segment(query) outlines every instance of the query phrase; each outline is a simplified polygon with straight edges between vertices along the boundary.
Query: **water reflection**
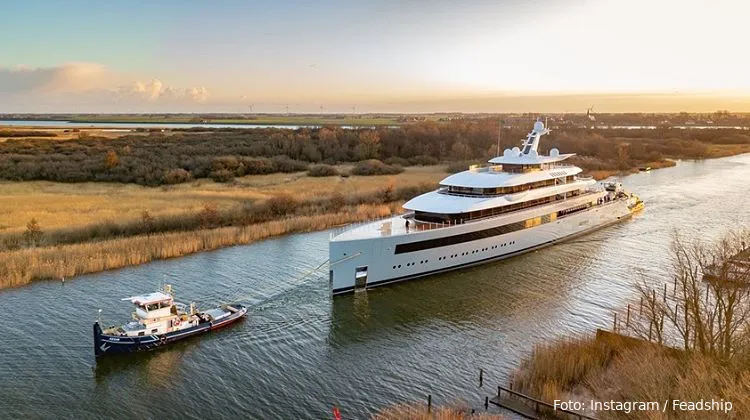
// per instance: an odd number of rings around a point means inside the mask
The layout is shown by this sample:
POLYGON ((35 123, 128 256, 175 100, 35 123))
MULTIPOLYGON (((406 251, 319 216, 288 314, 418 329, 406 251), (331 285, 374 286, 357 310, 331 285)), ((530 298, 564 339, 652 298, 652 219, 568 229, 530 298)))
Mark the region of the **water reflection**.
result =
POLYGON ((6 418, 127 418, 178 417, 187 412, 198 418, 214 418, 218 414, 248 418, 329 418, 333 404, 341 407, 345 418, 363 418, 387 404, 419 400, 432 393, 435 404, 458 398, 481 405, 488 389, 477 389, 477 369, 484 368, 486 385, 500 383, 537 342, 612 325, 612 312, 634 297, 633 285, 639 268, 651 276, 663 272, 672 231, 678 229, 687 238, 713 239, 750 219, 750 196, 746 185, 750 170, 750 155, 699 162, 680 162, 676 167, 628 176, 622 181, 644 199, 647 209, 635 218, 577 239, 505 261, 376 289, 365 294, 332 299, 325 273, 297 283, 297 277, 328 258, 328 231, 303 234, 76 278, 64 283, 38 282, 27 287, 0 291, 0 308, 6 315, 0 322, 0 390, 0 412, 6 418), (241 295, 251 307, 248 318, 232 328, 179 343, 163 351, 94 362, 90 330, 99 308, 105 308, 105 322, 128 320, 131 308, 118 299, 153 290, 166 272, 181 301, 198 300, 205 308, 241 295))
POLYGON ((461 270, 373 289, 367 292, 341 296, 332 300, 329 342, 341 345, 386 337, 395 330, 416 331, 439 324, 459 328, 463 324, 483 325, 502 332, 504 319, 512 318, 521 322, 532 322, 536 319, 545 319, 563 310, 570 293, 586 285, 570 281, 579 276, 580 272, 594 263, 604 239, 593 237, 587 242, 564 243, 514 258, 461 270))

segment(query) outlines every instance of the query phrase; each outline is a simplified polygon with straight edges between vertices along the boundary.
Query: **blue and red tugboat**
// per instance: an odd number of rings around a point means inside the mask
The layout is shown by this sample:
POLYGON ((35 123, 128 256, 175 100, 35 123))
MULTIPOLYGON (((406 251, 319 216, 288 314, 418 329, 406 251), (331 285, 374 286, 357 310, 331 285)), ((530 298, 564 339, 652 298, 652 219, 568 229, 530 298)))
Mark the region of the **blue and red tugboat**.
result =
POLYGON ((247 314, 247 308, 239 304, 225 305, 204 311, 196 311, 194 303, 189 306, 174 301, 170 286, 166 285, 164 289, 153 293, 125 298, 135 306, 133 320, 121 325, 102 329, 98 320, 93 327, 95 356, 152 350, 179 340, 211 331, 227 326, 242 319, 247 314))

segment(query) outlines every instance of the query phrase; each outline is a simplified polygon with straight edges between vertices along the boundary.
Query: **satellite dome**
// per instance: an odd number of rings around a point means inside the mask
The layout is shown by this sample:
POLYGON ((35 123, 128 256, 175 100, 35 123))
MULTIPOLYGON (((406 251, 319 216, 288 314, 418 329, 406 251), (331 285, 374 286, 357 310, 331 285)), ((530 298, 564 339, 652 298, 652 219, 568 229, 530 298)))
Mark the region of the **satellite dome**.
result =
POLYGON ((520 149, 517 147, 513 147, 512 152, 517 155, 520 154, 520 149))
POLYGON ((512 156, 512 152, 511 150, 506 148, 503 153, 503 156, 506 157, 510 157, 512 156))
POLYGON ((544 130, 544 123, 540 121, 537 121, 534 125, 534 131, 538 133, 544 130))
POLYGON ((549 155, 552 157, 560 156, 559 155, 559 150, 556 148, 552 148, 550 151, 549 155))

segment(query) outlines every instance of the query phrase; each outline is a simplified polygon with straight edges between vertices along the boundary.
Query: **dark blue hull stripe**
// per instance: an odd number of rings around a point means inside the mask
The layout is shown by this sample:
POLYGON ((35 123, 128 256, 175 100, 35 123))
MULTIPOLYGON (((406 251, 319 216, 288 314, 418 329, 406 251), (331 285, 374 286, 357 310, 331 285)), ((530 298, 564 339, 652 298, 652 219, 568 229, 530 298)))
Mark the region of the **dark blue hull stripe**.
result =
POLYGON ((164 345, 173 343, 180 340, 206 333, 210 331, 224 326, 238 320, 244 316, 246 312, 244 311, 240 313, 235 313, 223 319, 216 322, 208 322, 179 331, 172 332, 160 335, 147 335, 136 337, 128 337, 104 335, 98 323, 94 323, 94 339, 95 355, 99 356, 107 354, 114 354, 153 350, 164 345))

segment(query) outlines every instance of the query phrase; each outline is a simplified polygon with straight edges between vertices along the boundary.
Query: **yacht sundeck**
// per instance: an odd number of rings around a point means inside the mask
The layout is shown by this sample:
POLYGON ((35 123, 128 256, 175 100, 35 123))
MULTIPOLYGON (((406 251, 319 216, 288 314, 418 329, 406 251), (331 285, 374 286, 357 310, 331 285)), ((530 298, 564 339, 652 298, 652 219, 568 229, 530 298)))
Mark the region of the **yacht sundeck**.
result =
POLYGON ((247 312, 247 308, 240 304, 227 305, 204 311, 196 311, 194 303, 189 306, 174 301, 171 291, 171 286, 166 285, 164 289, 153 293, 125 298, 136 307, 132 316, 133 320, 121 325, 102 329, 99 321, 94 324, 94 350, 97 357, 107 354, 124 353, 149 350, 189 337, 227 326, 243 318, 247 312))
POLYGON ((561 163, 574 154, 562 154, 553 147, 547 156, 538 153, 539 139, 550 131, 538 120, 520 148, 506 149, 502 155, 490 160, 488 167, 475 168, 443 178, 437 190, 418 196, 404 204, 405 214, 359 226, 332 237, 329 244, 330 278, 333 294, 341 294, 519 255, 620 221, 644 207, 637 195, 626 193, 620 183, 598 184, 593 178, 581 176, 581 168, 561 163))

